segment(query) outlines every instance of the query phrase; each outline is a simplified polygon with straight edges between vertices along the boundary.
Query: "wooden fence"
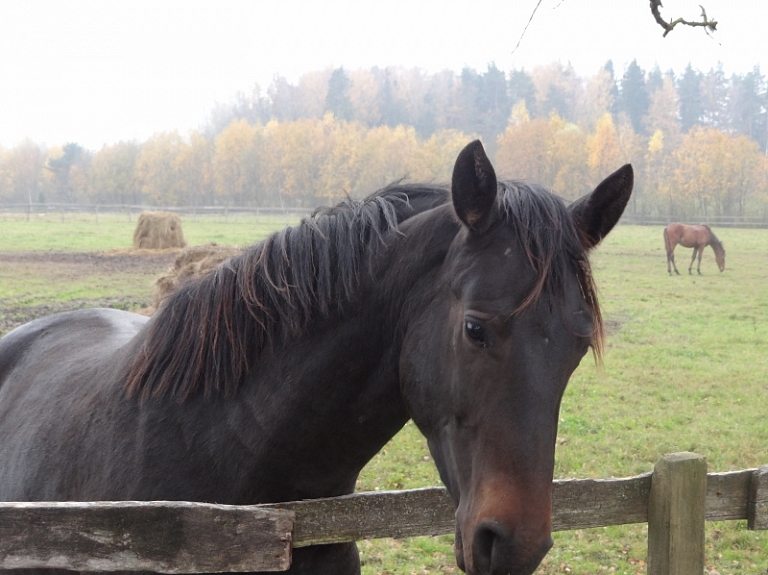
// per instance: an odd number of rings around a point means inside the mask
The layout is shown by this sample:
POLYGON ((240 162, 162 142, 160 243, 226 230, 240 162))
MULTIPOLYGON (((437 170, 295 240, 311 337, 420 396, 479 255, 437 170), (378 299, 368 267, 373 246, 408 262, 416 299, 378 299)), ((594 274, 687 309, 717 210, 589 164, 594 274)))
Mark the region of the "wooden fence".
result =
MULTIPOLYGON (((58 217, 62 220, 73 214, 81 215, 90 213, 97 222, 100 214, 122 214, 131 222, 144 210, 158 210, 169 211, 179 214, 182 218, 217 217, 225 219, 241 216, 262 216, 269 215, 290 216, 296 218, 311 214, 314 208, 306 207, 248 206, 159 206, 119 204, 82 204, 38 203, 14 204, 0 203, 0 216, 5 214, 24 215, 28 221, 33 215, 37 217, 44 216, 58 217)), ((636 214, 625 212, 620 221, 625 224, 664 226, 676 221, 694 224, 705 223, 715 227, 756 228, 768 228, 768 214, 747 216, 684 216, 636 214)))
MULTIPOLYGON (((0 503, 0 569, 52 567, 88 571, 147 570, 165 573, 244 571, 283 571, 289 567, 292 548, 373 538, 447 534, 454 531, 454 508, 443 487, 393 492, 368 492, 333 498, 254 506, 233 506, 183 502, 38 502, 0 503)), ((707 474, 705 458, 689 452, 662 457, 652 473, 621 479, 555 481, 553 489, 553 529, 557 531, 648 522, 648 575, 699 575, 703 572, 705 521, 747 519, 749 529, 768 529, 768 466, 732 472, 707 474)))

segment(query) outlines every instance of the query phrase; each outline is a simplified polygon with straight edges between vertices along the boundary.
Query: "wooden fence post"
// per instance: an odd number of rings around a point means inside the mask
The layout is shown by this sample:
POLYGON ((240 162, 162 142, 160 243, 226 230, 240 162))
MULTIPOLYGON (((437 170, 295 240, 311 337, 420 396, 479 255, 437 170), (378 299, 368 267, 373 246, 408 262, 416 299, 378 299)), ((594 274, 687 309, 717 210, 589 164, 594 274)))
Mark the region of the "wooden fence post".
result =
POLYGON ((748 528, 755 530, 768 530, 768 466, 762 466, 753 472, 750 488, 750 492, 748 504, 748 528))
POLYGON ((705 457, 692 453, 684 452, 665 456, 656 463, 652 477, 648 513, 648 546, 647 575, 701 575, 704 568, 704 540, 705 536, 707 468, 705 457))

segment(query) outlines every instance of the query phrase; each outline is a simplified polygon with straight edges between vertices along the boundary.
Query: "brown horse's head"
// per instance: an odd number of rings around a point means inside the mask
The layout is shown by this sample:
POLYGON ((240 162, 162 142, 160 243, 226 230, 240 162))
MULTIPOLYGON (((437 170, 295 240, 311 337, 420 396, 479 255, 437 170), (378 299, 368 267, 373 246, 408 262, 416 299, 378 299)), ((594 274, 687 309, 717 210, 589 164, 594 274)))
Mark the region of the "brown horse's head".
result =
POLYGON ((725 250, 722 244, 718 240, 717 243, 712 242, 712 246, 715 254, 716 262, 718 266, 720 272, 723 272, 725 268, 725 250))
POLYGON ((586 254, 615 226, 629 198, 633 180, 631 166, 623 167, 600 184, 595 191, 566 208, 560 199, 540 187, 498 182, 480 142, 473 142, 462 151, 455 164, 452 186, 453 207, 462 226, 447 255, 438 278, 436 291, 407 329, 401 362, 401 383, 412 418, 426 436, 442 478, 457 507, 455 552, 459 566, 469 574, 531 574, 551 546, 551 490, 559 407, 568 379, 591 346, 600 351, 601 320, 586 254))

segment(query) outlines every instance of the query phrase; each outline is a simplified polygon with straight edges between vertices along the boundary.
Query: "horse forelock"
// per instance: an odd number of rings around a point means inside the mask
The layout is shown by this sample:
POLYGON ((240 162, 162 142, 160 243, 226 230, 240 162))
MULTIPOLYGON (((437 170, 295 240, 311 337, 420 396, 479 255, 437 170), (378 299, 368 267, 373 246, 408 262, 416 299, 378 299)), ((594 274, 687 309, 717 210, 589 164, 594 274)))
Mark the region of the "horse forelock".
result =
POLYGON ((181 402, 197 392, 234 394, 247 374, 266 353, 309 330, 318 319, 342 312, 355 297, 363 274, 367 273, 386 242, 386 234, 397 233, 399 224, 410 216, 446 202, 448 197, 443 186, 395 184, 383 189, 362 200, 347 200, 333 207, 318 210, 295 227, 289 227, 275 233, 219 266, 216 270, 184 286, 169 296, 147 326, 143 342, 130 368, 126 383, 126 393, 142 398, 170 396, 181 402))
POLYGON ((536 285, 515 312, 519 312, 543 297, 548 298, 548 303, 555 305, 562 301, 565 288, 564 278, 569 274, 576 273, 581 294, 592 314, 593 326, 592 348, 597 360, 601 360, 604 341, 604 326, 587 250, 578 230, 562 199, 543 187, 512 181, 500 182, 500 201, 507 225, 515 230, 520 245, 528 261, 536 274, 536 285))

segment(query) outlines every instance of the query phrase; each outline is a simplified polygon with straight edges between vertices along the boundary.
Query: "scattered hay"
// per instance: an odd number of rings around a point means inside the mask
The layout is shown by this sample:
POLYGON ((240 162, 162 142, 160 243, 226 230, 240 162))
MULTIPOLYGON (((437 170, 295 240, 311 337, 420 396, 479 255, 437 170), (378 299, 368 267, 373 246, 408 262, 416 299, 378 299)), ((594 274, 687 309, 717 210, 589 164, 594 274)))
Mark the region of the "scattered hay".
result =
POLYGON ((172 265, 167 272, 156 280, 155 285, 154 308, 157 309, 161 304, 164 298, 174 291, 179 285, 192 278, 203 275, 215 268, 222 262, 243 252, 239 248, 232 246, 224 246, 210 243, 202 245, 190 246, 181 251, 172 265))
POLYGON ((186 246, 182 230, 180 217, 176 213, 157 211, 144 211, 139 216, 133 239, 133 249, 153 249, 182 248, 186 246))

